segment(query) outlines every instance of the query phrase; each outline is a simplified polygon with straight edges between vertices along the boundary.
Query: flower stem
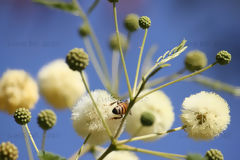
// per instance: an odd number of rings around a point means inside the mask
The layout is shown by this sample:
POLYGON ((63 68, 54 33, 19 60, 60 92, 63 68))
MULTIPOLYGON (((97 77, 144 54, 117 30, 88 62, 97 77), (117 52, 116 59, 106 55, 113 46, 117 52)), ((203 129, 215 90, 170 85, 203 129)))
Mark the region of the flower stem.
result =
POLYGON ((112 144, 107 148, 107 150, 96 160, 103 160, 108 154, 116 149, 116 146, 112 144))
POLYGON ((91 133, 89 133, 85 139, 82 146, 81 147, 78 152, 76 156, 75 160, 78 160, 81 154, 81 152, 84 146, 87 142, 89 138, 91 135, 91 133))
POLYGON ((186 70, 184 67, 183 69, 182 69, 175 73, 171 75, 164 77, 158 78, 160 79, 153 80, 148 82, 148 84, 146 84, 146 88, 150 88, 160 84, 161 83, 172 80, 182 75, 186 70))
POLYGON ((218 63, 216 62, 214 62, 214 63, 200 70, 194 72, 190 74, 177 79, 162 85, 146 93, 138 98, 137 99, 136 101, 138 101, 148 95, 160 89, 175 83, 183 80, 196 75, 203 72, 203 71, 207 71, 206 70, 211 68, 212 67, 218 63))
POLYGON ((118 146, 117 144, 117 150, 124 150, 133 151, 145 153, 154 155, 170 159, 175 160, 180 160, 179 158, 186 158, 186 156, 184 155, 176 154, 161 152, 155 151, 144 149, 134 147, 126 145, 120 145, 118 146), (176 158, 177 156, 178 158, 176 158))
POLYGON ((135 79, 133 89, 133 96, 135 96, 137 84, 139 72, 141 63, 142 56, 145 43, 147 35, 148 29, 145 29, 145 32, 141 47, 139 55, 139 56, 136 72, 135 79))
POLYGON ((23 125, 22 128, 25 140, 28 153, 29 160, 34 160, 33 157, 32 150, 29 142, 29 138, 25 129, 23 125))
POLYGON ((43 133, 42 141, 41 150, 44 151, 45 144, 46 136, 46 130, 44 130, 43 133))
POLYGON ((101 67, 103 68, 103 72, 105 76, 106 76, 109 81, 110 81, 107 65, 104 57, 103 54, 102 50, 95 34, 92 27, 89 22, 87 16, 83 10, 81 6, 78 2, 77 0, 72 0, 74 5, 78 8, 78 14, 83 20, 89 28, 90 32, 90 34, 89 34, 93 42, 93 44, 97 52, 97 54, 100 60, 101 67))
POLYGON ((115 25, 117 38, 120 52, 121 56, 121 58, 124 70, 126 81, 128 89, 130 99, 132 99, 132 94, 130 80, 129 82, 129 77, 127 71, 126 65, 123 52, 122 49, 121 42, 120 44, 119 31, 118 26, 117 15, 116 4, 117 3, 113 2, 113 6, 114 18, 115 25))
POLYGON ((88 16, 94 9, 98 4, 100 0, 95 0, 88 10, 87 13, 88 16))
POLYGON ((173 132, 181 130, 187 127, 185 126, 180 126, 182 127, 178 127, 173 129, 168 130, 165 132, 155 133, 141 136, 135 137, 128 139, 122 140, 117 142, 117 145, 121 144, 125 144, 126 143, 140 140, 144 140, 150 138, 158 137, 158 136, 173 132))
POLYGON ((103 117, 93 97, 89 88, 87 84, 84 75, 83 77, 83 73, 81 70, 80 73, 81 76, 86 89, 89 95, 96 110, 98 115, 100 118, 103 124, 103 125, 105 128, 109 137, 111 140, 112 142, 113 138, 112 134, 108 126, 103 118, 103 117))
POLYGON ((120 53, 117 51, 113 51, 112 58, 112 86, 114 94, 118 95, 119 79, 120 75, 119 77, 120 72, 117 71, 119 71, 119 67, 120 53))
POLYGON ((30 138, 35 149, 38 154, 39 152, 39 151, 32 136, 27 124, 24 125, 24 126, 30 138))
POLYGON ((110 92, 112 92, 111 90, 111 86, 109 81, 104 75, 101 67, 100 66, 100 65, 95 55, 89 39, 90 38, 87 37, 83 38, 83 41, 87 51, 89 55, 94 68, 101 82, 106 89, 110 92))
POLYGON ((239 88, 238 86, 234 86, 224 82, 222 82, 218 80, 210 78, 206 76, 200 75, 196 75, 198 76, 193 77, 190 81, 196 82, 202 85, 210 88, 215 90, 222 91, 229 93, 236 96, 239 96, 239 88))

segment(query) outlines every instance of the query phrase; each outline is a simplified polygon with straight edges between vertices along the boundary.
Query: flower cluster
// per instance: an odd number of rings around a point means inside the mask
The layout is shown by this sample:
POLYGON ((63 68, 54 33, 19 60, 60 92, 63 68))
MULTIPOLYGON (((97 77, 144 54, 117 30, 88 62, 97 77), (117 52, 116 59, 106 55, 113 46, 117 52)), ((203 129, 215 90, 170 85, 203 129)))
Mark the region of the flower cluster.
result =
POLYGON ((211 92, 204 92, 204 91, 197 94, 193 95, 192 95, 184 100, 183 105, 182 103, 183 108, 181 116, 181 119, 184 125, 186 125, 185 131, 188 133, 189 137, 193 138, 197 140, 207 140, 212 139, 216 136, 217 136, 223 131, 227 128, 227 126, 230 122, 229 108, 227 103, 223 98, 216 94, 211 92))
MULTIPOLYGON (((174 121, 174 116, 173 107, 170 100, 166 94, 162 91, 157 91, 152 94, 147 96, 143 99, 134 104, 134 105, 131 111, 133 115, 129 115, 127 119, 126 130, 130 135, 134 136, 138 136, 150 134, 152 133, 163 132, 171 128, 172 125, 174 121), (154 122, 150 125, 144 125, 142 116, 144 114, 151 114, 154 118, 154 122)), ((155 140, 163 136, 159 136, 154 138, 146 139, 147 140, 155 140)), ((144 91, 143 94, 147 92, 148 91, 144 91)))
MULTIPOLYGON (((75 130, 80 136, 85 137, 89 134, 91 133, 91 135, 88 141, 88 143, 93 144, 102 144, 109 140, 109 138, 100 118, 97 114, 96 110, 92 101, 89 95, 90 94, 85 94, 78 100, 77 104, 73 107, 72 112, 72 114, 73 126, 75 130)), ((93 98, 97 103, 97 105, 101 112, 103 116, 103 118, 106 122, 113 134, 114 133, 115 133, 119 125, 120 125, 121 119, 115 119, 113 118, 117 116, 112 113, 112 110, 116 107, 117 103, 113 103, 117 101, 117 99, 113 98, 109 93, 104 90, 96 90, 92 92, 91 93, 93 97, 93 98)))
POLYGON ((82 82, 82 81, 81 77, 79 73, 75 71, 72 71, 64 61, 63 59, 59 59, 53 61, 46 65, 42 68, 41 69, 38 74, 38 80, 39 84, 40 92, 44 97, 49 104, 58 109, 63 109, 68 107, 72 107, 77 101, 77 99, 85 93, 85 88, 82 82))
POLYGON ((28 73, 23 70, 7 70, 3 75, 1 79, 0 80, 0 109, 5 111, 9 113, 9 114, 13 114, 17 108, 23 107, 25 108, 32 109, 36 103, 39 97, 38 93, 38 89, 37 85, 35 81, 28 73))

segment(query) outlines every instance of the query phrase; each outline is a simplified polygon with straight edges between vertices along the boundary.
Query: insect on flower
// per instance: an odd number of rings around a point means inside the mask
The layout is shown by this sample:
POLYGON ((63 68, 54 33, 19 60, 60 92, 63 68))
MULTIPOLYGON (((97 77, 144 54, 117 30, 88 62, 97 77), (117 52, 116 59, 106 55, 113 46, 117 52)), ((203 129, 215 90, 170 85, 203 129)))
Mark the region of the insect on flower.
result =
POLYGON ((116 115, 121 115, 118 117, 114 117, 111 119, 121 119, 126 112, 128 108, 129 103, 128 100, 123 101, 119 100, 114 102, 113 102, 110 104, 111 106, 115 104, 116 102, 117 104, 117 106, 113 108, 112 113, 116 115))

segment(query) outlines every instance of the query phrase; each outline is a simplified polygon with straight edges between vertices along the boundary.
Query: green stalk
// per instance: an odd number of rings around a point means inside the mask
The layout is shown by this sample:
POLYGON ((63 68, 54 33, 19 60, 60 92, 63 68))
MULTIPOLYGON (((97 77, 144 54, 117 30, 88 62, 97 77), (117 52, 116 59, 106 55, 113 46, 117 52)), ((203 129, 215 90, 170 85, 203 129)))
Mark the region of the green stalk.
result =
POLYGON ((88 134, 83 143, 83 144, 79 150, 76 156, 75 160, 78 160, 81 154, 81 152, 84 146, 87 142, 91 135, 91 134, 92 133, 88 134))
POLYGON ((106 62, 104 57, 103 54, 102 50, 95 34, 92 27, 89 22, 87 16, 84 12, 81 6, 77 1, 78 0, 72 0, 73 4, 78 8, 78 14, 83 20, 89 28, 90 32, 90 34, 89 34, 93 42, 93 44, 97 52, 98 58, 99 56, 101 66, 103 69, 104 74, 110 82, 109 74, 106 62))
POLYGON ((172 129, 165 131, 167 132, 154 133, 146 135, 135 137, 128 139, 122 140, 117 142, 117 145, 125 144, 126 143, 140 140, 144 140, 150 138, 154 138, 159 136, 162 135, 173 132, 181 130, 185 128, 186 128, 186 126, 182 126, 180 127, 179 127, 172 129))
POLYGON ((174 160, 181 160, 183 158, 185 159, 187 157, 184 155, 176 154, 161 152, 155 151, 144 149, 134 147, 126 145, 119 145, 121 146, 117 146, 117 150, 124 150, 133 151, 145 153, 158 156, 174 160), (179 159, 180 157, 181 159, 179 159))
POLYGON ((112 92, 110 83, 108 79, 104 76, 102 69, 100 66, 100 65, 96 57, 92 47, 90 41, 88 37, 84 37, 86 38, 83 38, 83 41, 87 51, 90 57, 90 59, 97 74, 100 80, 103 85, 110 93, 112 92))
POLYGON ((112 142, 113 138, 111 131, 103 118, 103 117, 93 97, 89 88, 87 84, 84 76, 82 71, 80 71, 80 74, 81 76, 86 89, 89 95, 96 110, 98 115, 100 118, 103 124, 103 125, 105 128, 109 137, 111 140, 112 142))
POLYGON ((114 93, 114 94, 118 95, 119 81, 119 79, 120 75, 119 77, 120 72, 119 71, 118 73, 119 69, 120 53, 118 51, 114 50, 113 49, 112 58, 112 89, 114 93))
POLYGON ((44 151, 45 144, 46 136, 46 130, 44 130, 43 133, 42 141, 41 150, 44 151))
POLYGON ((138 98, 137 99, 136 101, 138 101, 145 97, 146 96, 160 89, 175 83, 183 80, 196 75, 203 72, 217 64, 217 62, 214 62, 214 63, 200 70, 194 72, 190 74, 177 79, 167 83, 156 88, 146 93, 138 98))
POLYGON ((145 32, 141 47, 139 55, 139 56, 136 72, 135 79, 133 89, 133 96, 135 96, 137 84, 138 77, 141 63, 142 56, 145 43, 147 35, 148 29, 145 29, 145 32))
POLYGON ((182 75, 186 70, 184 67, 183 69, 182 69, 175 73, 171 75, 164 77, 159 78, 148 82, 148 84, 146 84, 146 88, 150 88, 160 84, 164 82, 172 80, 182 75))
POLYGON ((24 126, 30 138, 30 140, 31 140, 34 147, 37 153, 39 153, 39 151, 34 140, 30 131, 27 124, 24 125, 24 126))
POLYGON ((98 4, 100 0, 95 0, 88 10, 87 13, 88 16, 94 9, 98 4))
POLYGON ((97 159, 99 160, 103 160, 108 154, 116 149, 116 146, 112 144, 107 148, 107 150, 97 159))
POLYGON ((132 95, 131 86, 129 79, 129 77, 127 71, 126 65, 123 52, 122 49, 121 42, 120 44, 119 31, 118 27, 117 14, 116 6, 115 2, 113 2, 113 6, 114 18, 115 25, 117 38, 120 52, 121 56, 121 58, 124 70, 126 81, 128 89, 130 99, 132 99, 132 95))
POLYGON ((25 140, 28 154, 29 160, 34 160, 33 157, 32 150, 29 142, 29 138, 25 129, 23 125, 22 128, 25 140))

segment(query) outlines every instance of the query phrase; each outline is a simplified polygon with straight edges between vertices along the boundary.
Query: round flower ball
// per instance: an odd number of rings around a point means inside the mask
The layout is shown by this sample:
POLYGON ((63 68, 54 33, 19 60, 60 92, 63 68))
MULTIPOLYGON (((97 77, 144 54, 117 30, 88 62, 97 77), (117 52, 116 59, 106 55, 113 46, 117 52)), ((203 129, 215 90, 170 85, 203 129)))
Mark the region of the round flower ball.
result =
MULTIPOLYGON (((163 132, 170 129, 174 121, 174 115, 173 108, 171 102, 169 98, 164 92, 160 91, 157 91, 147 96, 141 100, 134 104, 133 108, 131 110, 131 114, 127 116, 126 131, 132 136, 140 136, 148 134, 155 133, 163 132), (143 119, 148 119, 148 121, 147 121, 143 119), (153 122, 154 123, 149 123, 149 122, 153 122)), ((158 139, 162 137, 162 135, 155 138, 149 138, 145 140, 147 141, 152 141, 158 139)), ((147 91, 143 91, 144 94, 147 91)))
POLYGON ((229 108, 227 102, 221 97, 215 93, 202 91, 202 92, 196 94, 186 98, 185 99, 182 105, 183 109, 182 108, 181 120, 186 127, 185 130, 188 134, 188 136, 196 140, 208 140, 212 139, 217 136, 226 129, 228 125, 230 122, 229 108))
POLYGON ((18 150, 18 149, 15 145, 10 142, 2 142, 0 145, 0 160, 17 160, 19 155, 18 150))
POLYGON ((68 66, 63 59, 57 59, 42 67, 38 74, 38 80, 40 91, 40 92, 48 103, 52 106, 57 109, 64 109, 70 107, 71 107, 76 103, 77 99, 85 93, 85 87, 83 83, 80 75, 79 72, 71 70, 68 66))
POLYGON ((137 160, 139 159, 136 155, 135 153, 128 151, 114 151, 110 153, 102 160, 124 160, 122 159, 127 160, 137 160))
POLYGON ((203 68, 207 65, 207 58, 204 52, 198 50, 195 50, 188 52, 185 59, 185 65, 186 69, 187 69, 191 72, 193 72, 199 70, 203 68))
MULTIPOLYGON (((78 135, 79 135, 84 138, 89 134, 91 133, 91 135, 88 141, 89 144, 96 145, 102 144, 109 140, 109 138, 100 118, 98 115, 96 110, 89 95, 87 93, 81 97, 73 108, 72 110, 72 114, 73 126, 78 135)), ((117 115, 113 114, 112 110, 117 106, 116 99, 112 97, 109 93, 104 90, 96 90, 91 92, 92 95, 106 123, 113 134, 116 134, 116 132, 119 126, 122 119, 114 119, 117 115)))
MULTIPOLYGON (((109 45, 112 50, 117 51, 119 50, 119 45, 117 37, 118 36, 114 33, 115 34, 112 34, 109 41, 109 45)), ((122 49, 125 51, 126 51, 128 47, 128 43, 127 38, 124 34, 120 33, 119 32, 119 37, 122 49)))
POLYGON ((39 97, 37 84, 33 78, 26 72, 23 70, 7 70, 3 75, 1 79, 0 80, 0 109, 9 113, 9 114, 13 114, 17 108, 23 107, 28 109, 32 109, 35 105, 38 100, 39 97))

